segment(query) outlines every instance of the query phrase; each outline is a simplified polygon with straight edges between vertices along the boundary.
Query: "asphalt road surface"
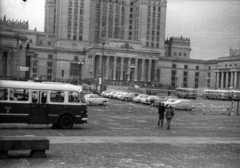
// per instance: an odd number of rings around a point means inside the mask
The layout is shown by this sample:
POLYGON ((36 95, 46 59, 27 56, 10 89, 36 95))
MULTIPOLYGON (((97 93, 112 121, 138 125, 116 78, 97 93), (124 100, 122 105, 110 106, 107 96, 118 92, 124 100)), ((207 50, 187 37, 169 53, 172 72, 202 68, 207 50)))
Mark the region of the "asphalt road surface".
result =
MULTIPOLYGON (((110 99, 109 106, 89 106, 89 123, 82 125, 76 125, 70 130, 51 129, 51 125, 4 124, 0 124, 0 136, 46 136, 50 141, 50 150, 47 150, 47 159, 34 159, 28 157, 29 151, 10 151, 11 158, 7 160, 0 160, 0 167, 100 167, 152 167, 156 168, 167 167, 224 167, 240 167, 240 117, 236 115, 232 116, 221 114, 216 108, 212 114, 207 109, 204 114, 201 109, 193 112, 177 110, 171 124, 171 130, 166 130, 166 120, 163 127, 157 125, 158 116, 157 112, 157 108, 140 104, 133 103, 110 99)), ((195 104, 203 103, 206 107, 211 106, 217 107, 220 106, 230 106, 232 102, 228 101, 207 100, 199 98, 191 101, 195 104)), ((234 108, 236 109, 238 103, 234 102, 234 108)))

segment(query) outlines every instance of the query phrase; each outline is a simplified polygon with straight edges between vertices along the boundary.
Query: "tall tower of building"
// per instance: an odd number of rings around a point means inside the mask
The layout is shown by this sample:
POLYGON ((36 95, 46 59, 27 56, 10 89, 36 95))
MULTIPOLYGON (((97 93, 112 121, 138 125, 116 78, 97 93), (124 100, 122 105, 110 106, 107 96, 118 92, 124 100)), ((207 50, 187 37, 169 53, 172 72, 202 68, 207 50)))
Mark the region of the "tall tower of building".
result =
POLYGON ((56 19, 56 0, 46 0, 45 3, 45 11, 44 26, 44 32, 49 33, 55 33, 56 19))
POLYGON ((57 40, 66 40, 78 42, 84 41, 82 42, 98 43, 101 38, 126 40, 130 43, 136 41, 141 42, 141 46, 144 48, 152 48, 164 53, 165 30, 166 24, 166 0, 90 0, 46 0, 45 11, 45 32, 54 33, 57 40))

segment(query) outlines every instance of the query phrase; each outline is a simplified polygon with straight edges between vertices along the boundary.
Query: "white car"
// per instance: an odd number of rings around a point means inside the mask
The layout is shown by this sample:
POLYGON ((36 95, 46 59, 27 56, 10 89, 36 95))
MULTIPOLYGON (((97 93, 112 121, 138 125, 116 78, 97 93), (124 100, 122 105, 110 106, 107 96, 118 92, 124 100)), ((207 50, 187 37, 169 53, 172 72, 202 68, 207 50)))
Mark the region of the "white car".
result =
POLYGON ((107 105, 108 101, 108 99, 106 98, 100 97, 99 95, 95 94, 88 94, 84 96, 86 101, 88 105, 107 105))
POLYGON ((112 92, 113 91, 107 90, 105 91, 103 91, 101 95, 104 97, 108 97, 108 94, 112 92))
POLYGON ((169 99, 166 101, 161 103, 165 104, 163 105, 166 106, 166 105, 174 107, 177 111, 177 109, 186 110, 192 110, 193 102, 189 101, 191 100, 181 99, 169 99))
POLYGON ((121 99, 121 96, 128 94, 127 92, 123 92, 117 95, 116 96, 117 99, 121 99))
POLYGON ((116 99, 118 95, 120 95, 124 92, 118 91, 116 93, 112 95, 112 98, 116 99))
POLYGON ((111 91, 110 93, 106 93, 106 96, 110 98, 112 98, 112 96, 118 91, 111 91))
POLYGON ((142 94, 138 95, 138 96, 133 98, 133 101, 137 103, 139 103, 141 98, 146 97, 144 96, 148 96, 145 94, 142 94))
POLYGON ((149 95, 144 95, 146 96, 143 96, 140 98, 140 102, 144 104, 147 104, 147 97, 148 99, 149 95))

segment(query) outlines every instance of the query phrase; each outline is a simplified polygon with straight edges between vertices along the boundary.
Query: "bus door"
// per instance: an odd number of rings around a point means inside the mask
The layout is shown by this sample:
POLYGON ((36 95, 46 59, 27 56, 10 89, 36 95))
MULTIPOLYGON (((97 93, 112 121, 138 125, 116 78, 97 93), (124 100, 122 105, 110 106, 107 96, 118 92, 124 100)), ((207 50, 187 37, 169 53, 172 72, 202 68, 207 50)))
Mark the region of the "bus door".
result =
POLYGON ((38 114, 39 118, 38 119, 39 123, 47 123, 48 111, 47 95, 47 91, 41 91, 40 94, 40 100, 39 107, 38 111, 39 110, 38 114))
POLYGON ((30 123, 37 123, 42 124, 47 123, 48 108, 47 99, 47 92, 45 91, 34 91, 34 89, 31 93, 31 101, 30 106, 31 110, 30 111, 30 123))

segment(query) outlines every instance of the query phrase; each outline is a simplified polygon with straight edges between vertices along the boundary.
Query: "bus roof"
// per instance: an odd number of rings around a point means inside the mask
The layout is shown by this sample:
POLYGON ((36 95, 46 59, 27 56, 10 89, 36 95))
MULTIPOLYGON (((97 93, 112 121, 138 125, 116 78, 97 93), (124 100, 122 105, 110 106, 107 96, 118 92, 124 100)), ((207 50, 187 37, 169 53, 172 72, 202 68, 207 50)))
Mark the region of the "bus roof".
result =
POLYGON ((229 90, 214 90, 204 89, 206 90, 202 90, 204 91, 217 92, 232 92, 229 90))
POLYGON ((186 88, 178 87, 177 89, 176 87, 176 91, 178 89, 191 90, 197 90, 193 88, 186 88))
POLYGON ((82 90, 82 86, 77 86, 70 84, 61 83, 47 82, 38 82, 28 81, 30 82, 22 81, 16 81, 4 80, 0 80, 0 87, 5 88, 27 89, 44 90, 61 90, 76 91, 81 92, 82 90))

